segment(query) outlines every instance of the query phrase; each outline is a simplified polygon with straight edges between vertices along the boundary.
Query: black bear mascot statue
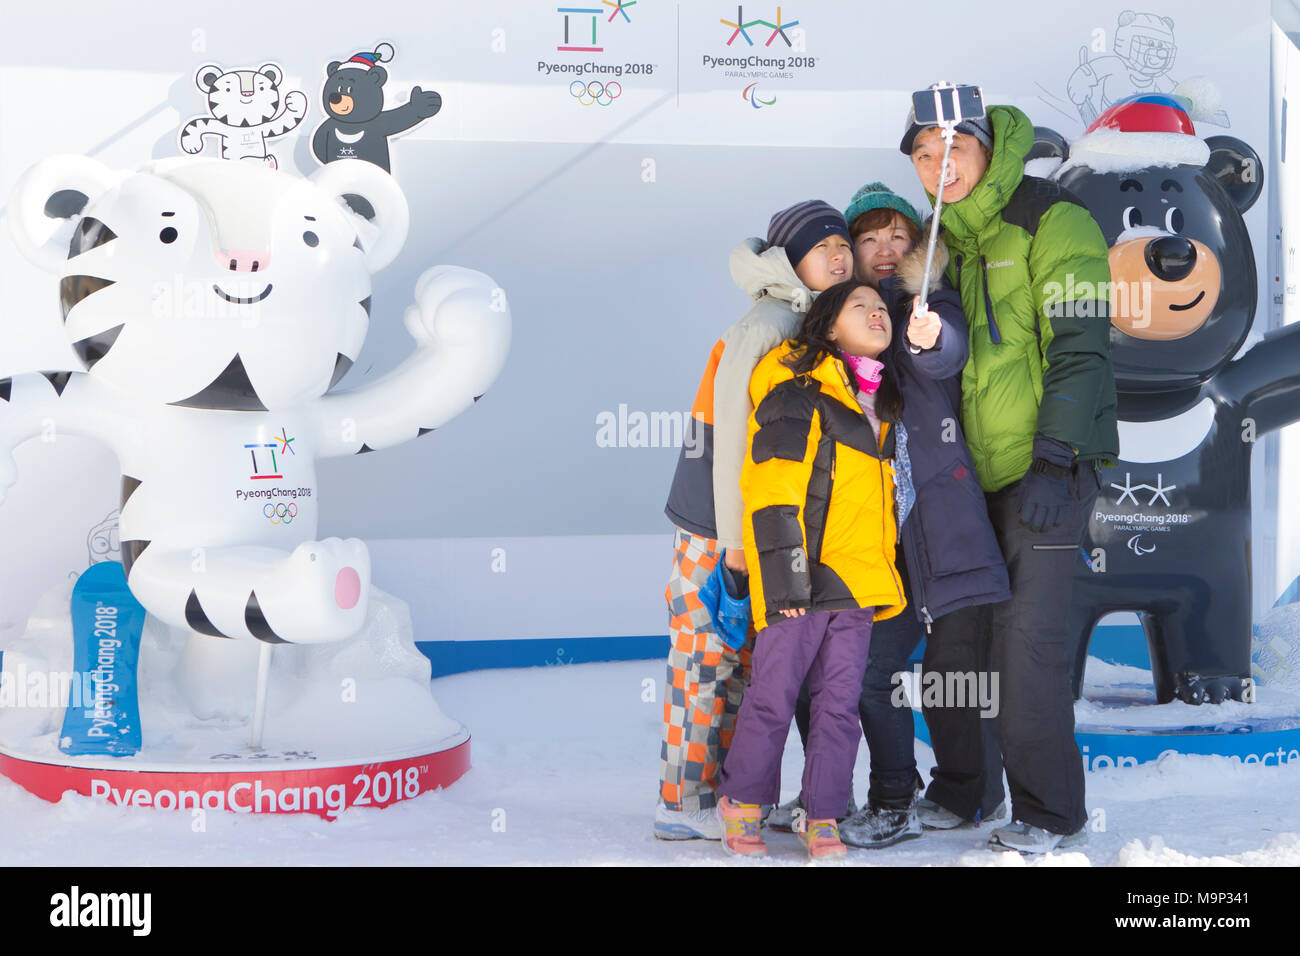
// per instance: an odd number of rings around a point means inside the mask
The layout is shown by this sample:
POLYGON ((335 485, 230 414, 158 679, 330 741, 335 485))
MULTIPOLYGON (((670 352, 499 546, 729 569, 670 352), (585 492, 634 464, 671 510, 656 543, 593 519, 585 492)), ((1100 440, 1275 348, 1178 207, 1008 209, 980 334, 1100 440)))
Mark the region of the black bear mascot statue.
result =
POLYGON ((1164 95, 1138 95, 1114 104, 1068 147, 1058 133, 1039 128, 1033 157, 1062 159, 1052 176, 1091 211, 1111 247, 1110 338, 1119 404, 1121 461, 1105 472, 1074 586, 1069 618, 1075 696, 1079 696, 1090 637, 1099 618, 1113 611, 1137 611, 1147 639, 1157 700, 1198 703, 1254 699, 1251 671, 1251 452, 1256 438, 1300 419, 1300 323, 1274 330, 1243 352, 1257 309, 1256 264, 1243 216, 1262 191, 1262 165, 1253 148, 1230 136, 1199 139, 1180 100, 1164 95))

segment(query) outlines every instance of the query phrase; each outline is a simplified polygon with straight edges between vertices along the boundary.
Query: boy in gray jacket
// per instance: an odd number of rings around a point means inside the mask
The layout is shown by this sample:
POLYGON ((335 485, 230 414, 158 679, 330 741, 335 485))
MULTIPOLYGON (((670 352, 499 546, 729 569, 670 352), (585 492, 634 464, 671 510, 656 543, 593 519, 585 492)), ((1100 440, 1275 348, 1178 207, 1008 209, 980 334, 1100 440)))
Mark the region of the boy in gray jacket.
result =
POLYGON ((765 240, 744 240, 731 254, 730 269, 734 282, 755 300, 749 311, 726 331, 713 348, 692 409, 689 440, 684 442, 665 512, 675 526, 675 556, 666 594, 670 616, 670 641, 655 835, 662 839, 721 839, 713 781, 730 741, 747 680, 754 632, 741 648, 724 645, 697 594, 721 559, 734 574, 746 574, 742 540, 741 468, 746 456, 748 420, 753 411, 749 398, 749 380, 761 357, 795 333, 815 294, 852 276, 853 256, 847 223, 837 208, 813 199, 774 214, 765 240))

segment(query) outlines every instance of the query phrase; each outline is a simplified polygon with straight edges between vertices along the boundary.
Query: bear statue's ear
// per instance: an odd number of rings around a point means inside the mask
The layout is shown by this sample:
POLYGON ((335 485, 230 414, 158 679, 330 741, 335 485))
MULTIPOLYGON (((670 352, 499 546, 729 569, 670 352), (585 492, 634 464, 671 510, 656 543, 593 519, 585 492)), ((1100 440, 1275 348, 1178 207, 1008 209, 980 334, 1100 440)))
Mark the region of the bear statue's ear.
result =
POLYGON ((1255 203, 1263 189, 1263 171, 1261 161, 1255 150, 1241 140, 1231 136, 1222 135, 1209 137, 1205 141, 1211 151, 1206 167, 1207 172, 1218 181, 1240 212, 1244 214, 1255 203))
POLYGON ((268 77, 273 85, 279 85, 283 78, 283 70, 278 64, 273 62, 265 64, 259 68, 258 72, 268 77))
POLYGON ((1068 158, 1069 148, 1068 144, 1064 137, 1056 131, 1046 127, 1033 126, 1034 142, 1029 152, 1026 156, 1026 161, 1034 159, 1053 158, 1063 161, 1068 158))
POLYGON ((341 64, 341 61, 331 61, 327 66, 327 77, 333 75, 339 68, 341 64))
POLYGON ((25 172, 14 187, 9 200, 9 226, 16 245, 27 258, 47 271, 58 273, 67 257, 73 233, 87 205, 97 199, 118 183, 120 176, 94 159, 75 155, 56 155, 43 160, 25 172))
POLYGON ((345 159, 327 163, 310 177, 315 184, 341 203, 355 224, 367 265, 372 273, 380 270, 395 258, 403 245, 409 228, 409 210, 404 196, 394 179, 377 165, 358 159, 345 159))
POLYGON ((384 85, 388 78, 388 74, 384 68, 376 65, 370 68, 366 71, 367 75, 374 84, 378 86, 384 85))
POLYGON ((210 64, 199 67, 195 75, 195 82, 198 89, 205 94, 211 93, 214 82, 225 73, 221 67, 215 64, 210 64))
POLYGON ((1033 130, 1034 134, 1034 142, 1025 158, 1025 174, 1047 178, 1051 177, 1068 157, 1069 147, 1063 136, 1050 128, 1035 126, 1033 130))

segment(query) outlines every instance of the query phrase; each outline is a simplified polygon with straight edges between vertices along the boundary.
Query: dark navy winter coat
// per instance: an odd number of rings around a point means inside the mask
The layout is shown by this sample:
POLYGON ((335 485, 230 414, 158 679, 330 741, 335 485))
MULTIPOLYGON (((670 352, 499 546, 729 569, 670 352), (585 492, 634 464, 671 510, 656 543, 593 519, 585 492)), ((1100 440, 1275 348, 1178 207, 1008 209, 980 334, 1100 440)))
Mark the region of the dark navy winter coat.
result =
POLYGON ((890 313, 893 330, 891 346, 882 357, 890 372, 898 376, 916 501, 899 533, 912 591, 910 601, 923 624, 962 607, 1001 602, 1011 598, 1008 575, 960 423, 961 375, 969 354, 968 332, 959 296, 946 282, 929 296, 930 309, 939 314, 943 328, 935 347, 912 355, 906 337, 913 295, 896 276, 883 279, 880 293, 890 313))

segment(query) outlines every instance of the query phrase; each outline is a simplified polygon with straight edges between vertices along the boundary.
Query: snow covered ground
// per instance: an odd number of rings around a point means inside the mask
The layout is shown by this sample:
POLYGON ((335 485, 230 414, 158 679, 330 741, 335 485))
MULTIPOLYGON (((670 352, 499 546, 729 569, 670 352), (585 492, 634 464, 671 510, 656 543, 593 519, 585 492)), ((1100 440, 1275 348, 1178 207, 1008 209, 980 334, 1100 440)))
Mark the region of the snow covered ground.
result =
MULTIPOLYGON (((208 815, 200 822, 187 812, 115 807, 73 795, 52 806, 0 778, 0 865, 16 865, 708 865, 807 866, 807 857, 791 835, 770 834, 768 860, 732 861, 712 842, 662 843, 651 836, 662 705, 663 663, 658 660, 474 672, 438 679, 433 686, 443 711, 469 726, 474 768, 451 788, 383 809, 350 809, 332 823, 312 816, 208 815)), ((1240 765, 1218 757, 1178 756, 1153 764, 1088 774, 1088 802, 1095 828, 1085 849, 1034 860, 984 849, 987 831, 927 832, 922 838, 881 851, 854 850, 829 866, 933 865, 1012 866, 1300 865, 1300 762, 1281 766, 1240 765)), ((783 772, 784 798, 796 794, 802 759, 797 737, 791 734, 783 772)), ((931 751, 918 741, 917 756, 924 776, 934 763, 931 751)), ((864 793, 867 756, 863 748, 855 776, 858 793, 864 793)))

